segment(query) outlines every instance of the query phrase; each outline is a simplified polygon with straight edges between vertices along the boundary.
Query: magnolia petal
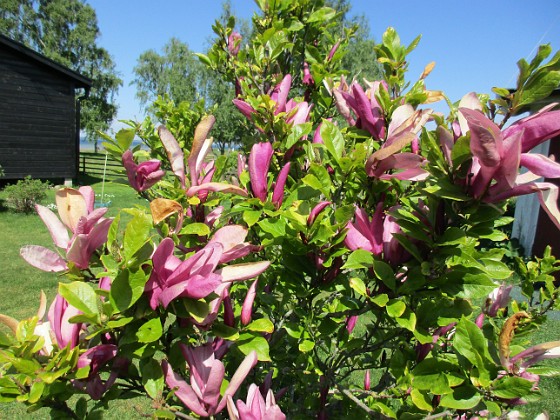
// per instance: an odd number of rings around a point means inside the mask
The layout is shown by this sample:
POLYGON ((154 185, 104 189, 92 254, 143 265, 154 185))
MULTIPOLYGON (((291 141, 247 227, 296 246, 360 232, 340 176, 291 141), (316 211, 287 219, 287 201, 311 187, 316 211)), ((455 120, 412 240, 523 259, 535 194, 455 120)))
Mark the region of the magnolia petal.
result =
POLYGON ((216 192, 229 193, 239 195, 245 197, 248 195, 246 191, 239 187, 230 184, 215 182, 209 182, 197 186, 191 187, 187 190, 187 196, 192 197, 200 191, 207 191, 216 192))
POLYGON ((89 205, 83 195, 79 191, 72 188, 62 188, 56 192, 55 197, 59 215, 63 223, 73 232, 75 232, 80 218, 88 215, 88 209, 89 205))
POLYGON ((225 392, 223 397, 218 406, 216 412, 220 412, 225 407, 228 395, 233 396, 241 384, 256 364, 258 360, 257 354, 255 351, 251 351, 245 358, 236 371, 231 380, 225 392))
POLYGON ((92 187, 90 186, 81 186, 78 190, 85 200, 87 212, 89 213, 93 211, 95 206, 95 193, 92 187))
MULTIPOLYGON (((459 103, 459 108, 465 108, 482 112, 483 109, 479 99, 475 92, 470 92, 462 97, 459 103)), ((464 135, 469 131, 469 129, 466 118, 461 114, 463 113, 458 113, 458 119, 459 125, 461 129, 461 134, 464 135)))
POLYGON ((216 271, 216 273, 222 275, 222 281, 225 282, 247 280, 263 273, 270 265, 270 261, 261 261, 257 262, 253 262, 231 265, 226 266, 221 269, 216 271))
POLYGON ((460 108, 459 111, 467 119, 467 124, 471 133, 471 138, 470 147, 474 156, 478 157, 483 165, 489 167, 494 167, 499 165, 503 154, 503 143, 502 134, 498 126, 479 111, 466 108, 460 108))
POLYGON ((75 234, 79 234, 82 233, 86 234, 90 233, 94 226, 101 220, 103 216, 107 213, 108 209, 107 207, 101 207, 96 209, 91 212, 86 216, 80 219, 76 228, 75 234))
POLYGON ((55 245, 58 247, 65 249, 68 246, 69 238, 68 232, 66 227, 55 214, 51 210, 46 207, 37 204, 36 209, 38 214, 43 221, 47 227, 55 245))
POLYGON ((347 231, 344 243, 347 248, 351 250, 363 249, 370 252, 374 253, 372 242, 367 238, 357 229, 356 229, 352 223, 348 223, 346 227, 347 231))
POLYGON ((232 397, 229 394, 226 398, 227 402, 227 409, 230 420, 240 420, 239 417, 239 413, 233 401, 232 397))
POLYGON ((238 99, 233 99, 232 101, 233 103, 237 108, 247 119, 251 120, 253 115, 256 111, 253 107, 246 102, 242 100, 238 99))
POLYGON ((389 123, 388 134, 389 137, 394 133, 397 128, 403 125, 415 112, 413 107, 409 104, 405 104, 396 108, 391 117, 391 122, 389 123))
POLYGON ((164 373, 167 386, 172 389, 176 389, 175 394, 183 404, 199 416, 208 417, 209 413, 205 409, 201 403, 190 385, 180 377, 174 373, 169 364, 166 360, 162 360, 162 368, 164 373))
POLYGON ((329 201, 323 201, 314 206, 314 207, 311 211, 307 219, 307 225, 310 226, 312 225, 316 218, 325 208, 331 204, 331 202, 329 201))
POLYGON ((31 265, 41 270, 49 272, 58 272, 65 271, 67 267, 66 261, 55 252, 41 246, 33 245, 28 245, 21 248, 20 255, 31 265))
POLYGON ((497 179, 498 183, 502 183, 502 180, 506 182, 504 186, 511 188, 515 185, 515 181, 519 170, 521 151, 521 133, 519 133, 504 140, 504 153, 496 179, 497 179))
POLYGON ((366 163, 366 171, 368 174, 373 173, 374 168, 378 161, 382 161, 384 159, 401 151, 405 147, 409 145, 416 137, 415 133, 410 132, 406 132, 401 134, 396 138, 394 138, 391 144, 378 150, 371 155, 366 163))
POLYGON ((216 409, 220 398, 220 390, 225 374, 225 368, 223 364, 220 360, 214 360, 211 367, 205 386, 202 396, 204 403, 209 409, 208 411, 210 415, 217 413, 216 409))
POLYGON ((183 188, 185 188, 185 175, 184 154, 179 144, 173 135, 165 126, 161 125, 158 129, 158 134, 165 149, 173 172, 179 179, 183 188))
POLYGON ((545 359, 556 358, 560 357, 560 341, 553 341, 539 344, 531 347, 515 355, 510 358, 510 363, 514 363, 519 360, 526 359, 520 366, 525 368, 529 367, 540 361, 545 359))
POLYGON ((217 230, 212 237, 208 243, 220 243, 223 247, 224 252, 226 252, 238 245, 243 244, 248 232, 247 228, 240 225, 227 225, 217 230))
POLYGON ((201 164, 205 156, 210 149, 211 148, 212 140, 207 137, 215 122, 215 116, 209 115, 201 119, 195 130, 193 142, 190 154, 188 159, 188 163, 192 186, 196 186, 198 183, 198 176, 201 164))
POLYGON ((560 134, 560 110, 554 111, 548 111, 556 104, 552 104, 544 108, 535 114, 517 121, 508 128, 504 130, 503 134, 504 138, 510 137, 517 132, 523 131, 523 138, 522 153, 526 153, 536 146, 547 140, 555 137, 560 134))
POLYGON ((547 178, 560 178, 560 164, 549 158, 543 155, 532 153, 523 153, 521 155, 520 164, 536 175, 541 176, 547 178))
POLYGON ((241 313, 241 321, 242 325, 248 325, 251 321, 253 304, 256 296, 256 288, 258 283, 258 279, 256 279, 249 288, 243 303, 241 313))
POLYGON ((261 143, 257 143, 253 145, 250 153, 248 162, 251 188, 255 197, 259 198, 262 202, 266 202, 268 188, 267 177, 270 163, 274 152, 272 146, 269 142, 265 142, 261 143))
POLYGON ((46 310, 47 303, 47 299, 46 295, 43 290, 41 290, 40 297, 40 302, 39 307, 37 313, 37 319, 42 320, 45 314, 46 310))
POLYGON ((0 314, 0 323, 4 324, 6 326, 15 334, 17 333, 17 328, 19 324, 19 322, 15 319, 9 316, 2 314, 0 314))
POLYGON ((278 209, 281 205, 283 200, 285 186, 286 182, 290 169, 291 164, 289 161, 281 170, 279 174, 274 188, 272 197, 272 201, 278 209))
POLYGON ((291 86, 292 79, 290 74, 286 74, 280 83, 274 89, 271 95, 271 99, 275 100, 276 104, 275 116, 281 112, 285 112, 286 108, 287 99, 291 86))
POLYGON ((126 171, 127 176, 130 186, 135 190, 139 191, 139 186, 136 179, 137 166, 133 159, 133 155, 131 150, 126 150, 122 155, 122 163, 126 171))

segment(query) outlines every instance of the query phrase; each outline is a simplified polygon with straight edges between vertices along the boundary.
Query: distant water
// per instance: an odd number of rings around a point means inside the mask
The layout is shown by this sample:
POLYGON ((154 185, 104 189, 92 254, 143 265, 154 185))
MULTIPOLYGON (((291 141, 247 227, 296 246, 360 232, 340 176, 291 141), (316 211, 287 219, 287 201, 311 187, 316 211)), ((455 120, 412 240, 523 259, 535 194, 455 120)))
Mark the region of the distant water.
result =
MULTIPOLYGON (((94 142, 92 142, 88 141, 85 137, 80 137, 80 151, 94 151, 94 142)), ((102 144, 105 140, 103 139, 99 139, 98 142, 98 149, 99 153, 104 151, 102 144)), ((139 140, 134 140, 132 144, 134 146, 144 144, 139 140)))

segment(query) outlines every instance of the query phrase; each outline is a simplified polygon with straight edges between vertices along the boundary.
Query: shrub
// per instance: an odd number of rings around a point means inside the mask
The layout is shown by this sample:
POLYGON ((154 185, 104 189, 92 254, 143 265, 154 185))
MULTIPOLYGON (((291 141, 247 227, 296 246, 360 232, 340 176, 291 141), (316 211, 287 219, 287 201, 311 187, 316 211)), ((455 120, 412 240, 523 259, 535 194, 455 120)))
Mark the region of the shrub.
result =
POLYGON ((19 181, 15 184, 7 186, 3 189, 6 195, 6 202, 8 206, 18 213, 32 213, 35 209, 35 204, 39 203, 46 198, 46 191, 50 186, 50 182, 44 182, 38 179, 32 179, 30 175, 24 179, 19 181))

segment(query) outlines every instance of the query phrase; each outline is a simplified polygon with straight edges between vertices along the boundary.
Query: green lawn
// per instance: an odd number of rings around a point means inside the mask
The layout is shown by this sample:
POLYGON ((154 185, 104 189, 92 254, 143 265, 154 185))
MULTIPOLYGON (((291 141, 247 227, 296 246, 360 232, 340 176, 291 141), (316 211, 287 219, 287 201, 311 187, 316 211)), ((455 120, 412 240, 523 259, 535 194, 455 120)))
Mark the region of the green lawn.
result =
MULTIPOLYGON (((40 291, 44 290, 50 303, 56 294, 58 283, 57 274, 42 272, 28 265, 19 255, 20 247, 27 244, 33 244, 53 247, 49 233, 40 218, 35 214, 27 215, 16 214, 0 206, 0 230, 2 238, 0 242, 0 287, 3 297, 0 301, 0 313, 19 319, 31 316, 36 312, 40 291)), ((560 400, 557 396, 560 386, 560 377, 554 378, 542 378, 540 383, 543 397, 540 401, 518 408, 527 418, 532 419, 543 410, 548 411, 554 419, 554 413, 560 412, 560 400)), ((120 419, 132 419, 149 417, 152 410, 148 398, 136 397, 126 400, 115 401, 106 409, 93 418, 120 419)), ((106 183, 104 187, 104 202, 110 201, 108 216, 115 216, 120 209, 140 205, 147 206, 147 202, 139 198, 131 188, 120 184, 106 183)), ((14 403, 0 404, 0 419, 50 419, 49 410, 44 409, 32 414, 26 413, 25 406, 14 403)), ((556 317, 545 323, 535 338, 535 343, 558 340, 560 336, 560 320, 556 317)), ((97 195, 102 193, 101 179, 89 177, 81 180, 82 185, 92 185, 97 195)), ((44 204, 54 203, 54 190, 51 190, 44 204)), ((546 363, 560 369, 560 360, 552 360, 546 363)), ((0 200, 4 197, 0 191, 0 200)))

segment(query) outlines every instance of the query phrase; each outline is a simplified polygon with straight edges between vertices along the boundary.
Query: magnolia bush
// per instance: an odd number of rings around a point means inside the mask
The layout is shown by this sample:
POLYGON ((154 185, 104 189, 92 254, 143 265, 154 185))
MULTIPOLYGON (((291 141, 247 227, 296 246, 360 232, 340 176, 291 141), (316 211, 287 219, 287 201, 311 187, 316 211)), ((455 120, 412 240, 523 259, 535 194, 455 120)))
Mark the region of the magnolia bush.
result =
POLYGON ((529 152, 535 146, 560 133, 560 113, 549 106, 508 126, 508 121, 534 102, 547 97, 560 81, 560 56, 543 45, 532 62, 518 61, 520 73, 515 91, 496 88, 497 99, 469 92, 455 105, 441 92, 425 88, 432 63, 414 83, 406 80, 407 56, 417 44, 402 45, 394 29, 388 28, 376 50, 385 79, 371 82, 352 79, 339 68, 348 39, 336 36, 336 12, 318 2, 261 2, 262 14, 254 18, 255 35, 247 42, 234 30, 235 22, 214 25, 218 40, 201 60, 236 86, 235 105, 246 119, 247 133, 254 137, 254 144, 245 154, 212 157, 212 116, 199 113, 156 128, 149 119, 106 139, 105 149, 121 160, 129 183, 150 205, 123 210, 114 220, 105 218, 106 209, 94 209, 94 193, 90 187, 60 189, 56 194, 58 215, 44 206, 36 206, 58 250, 30 245, 21 249, 22 257, 37 268, 62 275, 57 295, 49 307, 43 295, 36 315, 21 321, 2 315, 12 333, 0 333, 0 400, 19 401, 33 410, 49 406, 55 416, 86 418, 96 403, 143 394, 153 401, 153 417, 258 419, 375 417, 384 418, 502 418, 517 406, 537 399, 540 377, 558 373, 540 361, 560 355, 560 342, 534 343, 530 337, 550 311, 559 307, 554 275, 560 265, 550 253, 528 261, 506 255, 508 199, 524 194, 536 194, 550 218, 560 227, 557 186, 537 179, 560 177, 560 165, 549 157, 529 152), (447 100, 449 115, 432 111, 428 104, 447 100), (151 148, 129 148, 136 134, 151 148), (512 289, 519 290, 519 300, 511 300, 512 289))

